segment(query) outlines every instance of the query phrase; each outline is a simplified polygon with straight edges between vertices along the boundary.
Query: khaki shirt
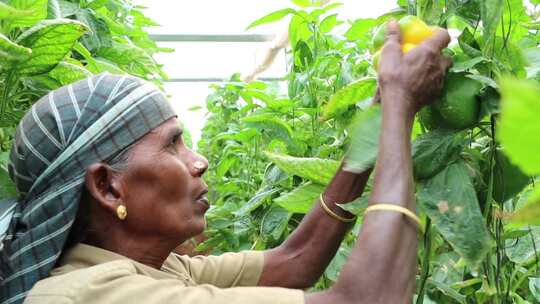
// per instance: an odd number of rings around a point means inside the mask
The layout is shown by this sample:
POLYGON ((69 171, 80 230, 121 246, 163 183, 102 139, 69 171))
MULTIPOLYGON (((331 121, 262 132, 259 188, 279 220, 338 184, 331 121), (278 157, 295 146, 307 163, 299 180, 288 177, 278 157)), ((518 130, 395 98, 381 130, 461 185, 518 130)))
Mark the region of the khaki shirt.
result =
POLYGON ((252 251, 224 254, 220 256, 200 257, 191 258, 174 254, 170 255, 160 271, 112 252, 91 246, 79 244, 65 254, 60 262, 61 266, 53 270, 49 278, 39 281, 31 290, 24 303, 29 304, 103 304, 126 303, 130 304, 147 303, 223 304, 228 303, 241 304, 245 303, 300 304, 304 304, 304 293, 300 290, 272 287, 247 287, 256 285, 263 269, 263 253, 252 251))

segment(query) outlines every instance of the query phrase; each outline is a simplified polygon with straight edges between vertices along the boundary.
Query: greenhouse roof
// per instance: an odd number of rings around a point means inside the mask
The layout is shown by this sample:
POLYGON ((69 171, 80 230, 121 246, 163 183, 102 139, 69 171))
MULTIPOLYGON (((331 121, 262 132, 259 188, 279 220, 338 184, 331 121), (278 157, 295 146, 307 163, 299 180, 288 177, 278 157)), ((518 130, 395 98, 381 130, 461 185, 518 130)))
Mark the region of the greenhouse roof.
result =
MULTIPOLYGON (((285 32, 288 25, 288 19, 254 28, 246 32, 246 27, 253 21, 271 12, 295 5, 289 0, 256 1, 250 0, 232 0, 228 1, 210 0, 184 1, 149 0, 135 0, 137 4, 147 7, 146 14, 161 25, 148 30, 161 47, 174 48, 174 52, 158 54, 155 60, 164 65, 164 69, 171 79, 164 86, 181 119, 192 133, 194 143, 198 141, 205 119, 205 100, 210 91, 209 84, 223 80, 238 72, 246 74, 253 70, 274 36, 285 32), (188 110, 198 108, 195 112, 188 110)), ((372 2, 353 0, 344 0, 342 6, 336 10, 341 19, 350 19, 375 17, 397 6, 395 0, 383 0, 372 2)), ((259 76, 263 79, 273 80, 280 79, 286 74, 286 61, 285 52, 280 52, 271 67, 259 76)))

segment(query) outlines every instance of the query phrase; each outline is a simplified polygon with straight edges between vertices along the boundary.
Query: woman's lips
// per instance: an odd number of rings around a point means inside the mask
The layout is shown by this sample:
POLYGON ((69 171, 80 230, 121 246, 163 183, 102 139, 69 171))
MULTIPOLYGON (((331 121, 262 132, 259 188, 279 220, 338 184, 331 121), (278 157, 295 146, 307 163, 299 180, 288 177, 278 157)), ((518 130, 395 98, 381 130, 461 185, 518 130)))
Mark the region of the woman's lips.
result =
POLYGON ((199 198, 198 197, 197 202, 204 205, 206 210, 207 209, 211 206, 210 205, 208 199, 206 196, 203 196, 199 198))

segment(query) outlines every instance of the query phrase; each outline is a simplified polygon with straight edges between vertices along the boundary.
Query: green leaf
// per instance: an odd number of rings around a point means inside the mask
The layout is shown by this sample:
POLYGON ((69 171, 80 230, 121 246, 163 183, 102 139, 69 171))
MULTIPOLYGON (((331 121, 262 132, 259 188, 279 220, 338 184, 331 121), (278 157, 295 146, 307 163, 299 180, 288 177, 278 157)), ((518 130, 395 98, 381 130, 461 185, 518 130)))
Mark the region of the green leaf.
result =
POLYGON ((284 194, 274 200, 275 203, 292 213, 297 213, 304 214, 308 213, 312 206, 324 189, 323 185, 312 183, 308 183, 298 187, 292 191, 284 194))
POLYGON ((100 48, 105 47, 112 47, 112 36, 108 26, 106 22, 102 19, 97 18, 93 12, 89 9, 81 9, 76 14, 77 19, 86 25, 87 25, 91 32, 88 32, 83 36, 82 41, 84 45, 87 49, 93 53, 97 52, 100 48))
POLYGON ((530 232, 525 235, 517 240, 513 239, 509 239, 505 241, 505 250, 506 254, 510 261, 514 263, 521 264, 526 264, 530 261, 534 259, 539 252, 540 254, 540 226, 530 226, 530 232))
POLYGON ((368 77, 356 81, 342 88, 333 95, 323 111, 323 115, 326 120, 340 115, 348 110, 350 106, 354 105, 358 102, 373 96, 375 94, 377 83, 376 78, 368 77))
POLYGON ((3 2, 0 2, 0 21, 3 20, 11 20, 17 18, 26 17, 34 15, 34 12, 31 10, 23 10, 17 9, 11 6, 10 6, 3 2))
POLYGON ((529 277, 529 289, 536 300, 538 302, 540 302, 540 277, 529 277))
POLYGON ((319 184, 325 185, 328 184, 338 169, 340 163, 334 160, 317 158, 301 158, 267 152, 265 152, 265 155, 282 170, 291 175, 295 175, 319 184))
POLYGON ((286 8, 271 13, 251 23, 246 29, 247 30, 260 25, 274 22, 278 21, 290 14, 293 14, 297 11, 291 8, 286 8))
POLYGON ((501 108, 501 117, 498 126, 497 136, 499 140, 505 148, 505 152, 509 157, 513 163, 519 166, 525 174, 532 176, 540 173, 540 137, 535 135, 540 134, 540 126, 537 113, 540 113, 540 87, 537 82, 506 78, 501 81, 501 93, 502 97, 501 108))
POLYGON ((414 175, 416 179, 424 179, 429 178, 438 173, 452 161, 456 159, 462 147, 462 137, 453 132, 436 130, 431 132, 420 135, 413 143, 412 147, 414 175))
POLYGON ((492 240, 487 229, 477 200, 476 193, 464 162, 459 162, 450 165, 434 177, 418 184, 417 196, 419 204, 432 221, 434 226, 464 260, 473 267, 478 265, 492 246, 492 240))
POLYGON ((66 85, 92 76, 92 73, 80 66, 66 62, 62 61, 55 68, 49 72, 49 76, 56 80, 63 85, 66 85))
POLYGON ((377 24, 376 19, 357 19, 350 27, 345 34, 346 38, 351 41, 361 40, 365 40, 367 42, 371 40, 371 32, 377 24))
POLYGON ((327 17, 321 21, 320 25, 320 29, 321 33, 327 33, 331 31, 336 25, 338 21, 337 18, 337 14, 334 14, 327 17))
POLYGON ((373 106, 365 111, 358 113, 350 128, 350 133, 351 143, 346 157, 345 168, 348 171, 360 173, 373 166, 377 157, 382 118, 380 106, 373 106))
POLYGON ((0 33, 0 69, 5 68, 10 68, 13 64, 21 62, 28 59, 31 56, 32 50, 28 48, 19 45, 15 43, 10 40, 5 36, 0 33))
POLYGON ((305 12, 298 12, 298 14, 293 15, 290 22, 288 31, 289 33, 289 37, 290 45, 292 49, 296 49, 296 44, 300 41, 307 41, 312 34, 308 26, 306 19, 305 12))
POLYGON ((43 20, 35 26, 22 33, 19 37, 16 42, 21 45, 32 49, 32 55, 27 61, 17 66, 17 72, 22 75, 36 75, 48 72, 51 70, 70 52, 77 41, 84 33, 87 29, 81 22, 68 19, 43 20))
POLYGON ((481 13, 483 28, 483 36, 485 39, 485 46, 483 50, 484 55, 489 56, 493 49, 493 43, 497 29, 503 10, 503 0, 486 0, 481 2, 481 13))
POLYGON ((291 0, 294 4, 300 7, 304 8, 309 7, 312 3, 312 1, 310 0, 291 0))
POLYGON ((21 16, 11 20, 10 26, 11 28, 20 27, 29 27, 34 25, 41 20, 47 18, 48 6, 48 0, 11 0, 10 3, 12 7, 20 10, 29 11, 33 12, 29 15, 21 16))
POLYGON ((261 225, 261 235, 266 236, 271 236, 273 240, 279 240, 281 236, 287 227, 287 225, 292 215, 289 211, 285 209, 278 206, 273 206, 265 215, 262 220, 261 225))
POLYGON ((11 179, 10 178, 8 173, 4 168, 0 168, 0 200, 4 199, 17 197, 18 193, 15 185, 11 179))
POLYGON ((257 192, 253 197, 238 210, 234 213, 238 216, 246 215, 247 214, 256 209, 263 204, 265 199, 271 195, 277 192, 279 189, 275 188, 263 188, 257 192))
POLYGON ((540 225, 540 187, 536 187, 533 192, 528 198, 528 200, 525 206, 512 215, 511 219, 512 223, 517 224, 527 224, 540 225))
POLYGON ((284 121, 274 115, 268 113, 263 114, 257 114, 245 117, 240 120, 248 125, 248 126, 253 127, 262 132, 269 133, 270 136, 278 138, 290 144, 292 140, 292 130, 288 124, 284 121))

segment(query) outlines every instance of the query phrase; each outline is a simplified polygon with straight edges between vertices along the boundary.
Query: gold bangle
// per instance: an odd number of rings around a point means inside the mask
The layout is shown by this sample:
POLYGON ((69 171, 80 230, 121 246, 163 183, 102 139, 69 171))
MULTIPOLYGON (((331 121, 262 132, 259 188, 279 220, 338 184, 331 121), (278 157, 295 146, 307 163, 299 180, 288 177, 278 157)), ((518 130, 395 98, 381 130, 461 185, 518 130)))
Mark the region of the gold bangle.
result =
POLYGON ((364 215, 371 211, 379 210, 382 211, 392 211, 401 213, 416 223, 421 230, 422 226, 420 220, 417 215, 408 209, 397 205, 389 204, 375 204, 371 206, 370 206, 365 210, 364 215))
POLYGON ((326 213, 335 219, 342 222, 347 223, 348 223, 356 221, 356 216, 352 218, 346 218, 342 217, 335 213, 328 207, 324 201, 322 192, 320 195, 320 202, 322 207, 326 213))

